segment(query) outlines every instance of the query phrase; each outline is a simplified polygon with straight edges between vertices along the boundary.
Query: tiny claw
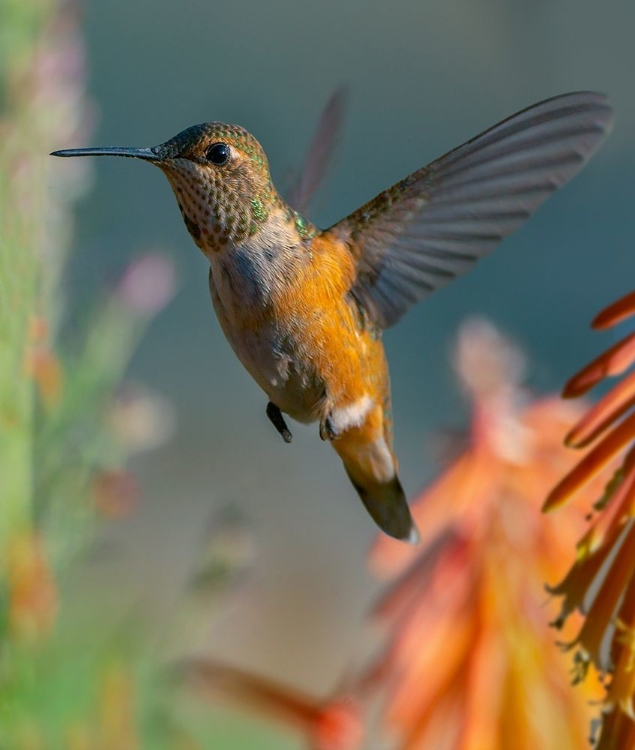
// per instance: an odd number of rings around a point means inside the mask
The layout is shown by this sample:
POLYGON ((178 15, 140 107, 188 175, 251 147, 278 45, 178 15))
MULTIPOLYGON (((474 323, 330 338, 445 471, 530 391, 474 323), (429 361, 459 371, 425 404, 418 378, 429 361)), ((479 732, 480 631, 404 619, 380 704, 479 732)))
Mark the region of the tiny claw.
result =
POLYGON ((324 441, 332 441, 337 439, 341 434, 336 431, 334 423, 330 416, 326 416, 320 423, 319 430, 320 438, 324 441))
POLYGON ((288 428, 280 410, 276 405, 271 402, 268 402, 266 409, 267 416, 282 438, 284 442, 288 444, 292 442, 292 434, 288 428))

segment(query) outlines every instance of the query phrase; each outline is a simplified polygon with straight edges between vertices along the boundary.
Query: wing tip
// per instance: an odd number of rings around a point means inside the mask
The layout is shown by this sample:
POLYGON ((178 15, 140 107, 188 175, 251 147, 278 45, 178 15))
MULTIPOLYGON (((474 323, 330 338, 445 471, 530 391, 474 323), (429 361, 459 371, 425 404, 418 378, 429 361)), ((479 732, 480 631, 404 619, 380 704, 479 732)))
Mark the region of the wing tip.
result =
POLYGON ((596 114, 599 122, 603 127, 605 131, 609 131, 612 127, 614 123, 615 115, 614 109, 610 102, 609 96, 605 93, 592 90, 578 90, 554 96, 541 101, 529 108, 539 107, 557 103, 559 108, 566 103, 567 107, 574 106, 578 107, 582 110, 587 110, 596 114))

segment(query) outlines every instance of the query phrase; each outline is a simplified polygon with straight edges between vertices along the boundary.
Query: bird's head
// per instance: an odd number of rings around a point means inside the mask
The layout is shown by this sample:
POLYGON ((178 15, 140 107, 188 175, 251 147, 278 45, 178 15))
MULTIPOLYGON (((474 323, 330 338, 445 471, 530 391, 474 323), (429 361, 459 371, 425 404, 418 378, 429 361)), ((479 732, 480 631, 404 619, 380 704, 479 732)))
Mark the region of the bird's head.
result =
POLYGON ((240 244, 259 232, 271 214, 284 205, 271 181, 266 155, 257 140, 243 128, 218 122, 211 122, 189 127, 161 145, 147 148, 122 148, 118 147, 73 149, 52 152, 56 156, 118 156, 145 160, 157 166, 165 173, 172 187, 185 223, 196 244, 206 252, 220 249, 229 243, 240 244))

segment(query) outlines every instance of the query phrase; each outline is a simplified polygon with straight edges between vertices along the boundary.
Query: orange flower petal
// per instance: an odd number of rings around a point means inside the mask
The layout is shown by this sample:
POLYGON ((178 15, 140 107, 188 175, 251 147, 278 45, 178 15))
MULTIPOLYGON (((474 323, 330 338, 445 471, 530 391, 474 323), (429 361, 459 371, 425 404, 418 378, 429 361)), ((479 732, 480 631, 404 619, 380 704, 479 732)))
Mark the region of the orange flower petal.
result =
POLYGON ((601 734, 596 745, 593 746, 595 750, 629 750, 635 746, 635 723, 626 715, 617 709, 604 714, 601 734))
POLYGON ((635 436, 635 413, 626 419, 608 435, 573 468, 550 493, 543 506, 543 512, 550 512, 563 505, 584 485, 599 473, 614 457, 620 453, 635 436))
MULTIPOLYGON (((399 662, 405 667, 390 692, 391 709, 390 714, 391 723, 403 727, 416 725, 430 703, 434 703, 438 694, 443 692, 449 683, 461 684, 467 659, 469 659, 473 642, 474 628, 473 617, 467 616, 460 618, 443 618, 439 620, 439 628, 433 633, 433 642, 427 642, 428 635, 426 633, 425 654, 418 653, 416 646, 402 655, 408 660, 399 662)), ((418 633, 418 643, 421 644, 421 632, 418 633)))
POLYGON ((471 664, 465 676, 466 697, 465 720, 461 729, 461 748, 470 749, 485 749, 499 746, 501 700, 505 687, 508 655, 497 628, 481 626, 482 632, 474 644, 474 651, 471 664))
POLYGON ((615 617, 620 600, 635 570, 635 556, 633 550, 635 543, 635 526, 631 526, 623 541, 588 612, 577 641, 590 657, 596 666, 602 671, 606 671, 609 665, 603 663, 602 644, 606 634, 615 617))
MULTIPOLYGON (((571 568, 564 579, 556 586, 546 588, 551 595, 564 597, 561 613, 553 624, 560 629, 563 625, 565 620, 573 611, 582 609, 589 590, 606 559, 603 555, 596 554, 590 557, 578 560, 571 568)), ((617 538, 619 531, 614 536, 617 538)))
POLYGON ((203 692, 232 699, 244 706, 254 708, 269 716, 295 727, 305 732, 314 750, 358 750, 363 742, 364 726, 362 713, 357 701, 351 698, 338 698, 322 703, 303 693, 222 663, 205 659, 194 659, 182 664, 181 673, 189 683, 203 692))
POLYGON ((607 377, 618 375, 625 371, 635 359, 635 333, 632 333, 599 356, 567 382, 563 391, 563 398, 573 398, 583 394, 607 377))
POLYGON ((265 714, 308 731, 319 716, 320 708, 319 704, 303 693, 285 687, 268 680, 214 660, 201 658, 189 660, 181 666, 180 673, 188 683, 206 695, 218 696, 235 701, 240 705, 257 709, 265 714))
POLYGON ((613 387, 598 403, 594 405, 570 432, 565 439, 565 444, 570 447, 575 448, 585 447, 630 409, 635 403, 635 372, 633 372, 613 387))
POLYGON ((610 706, 616 706, 631 719, 635 721, 635 711, 633 705, 633 696, 635 692, 635 654, 634 650, 635 644, 635 623, 627 625, 618 620, 617 626, 617 637, 623 645, 619 658, 615 667, 613 677, 606 698, 606 703, 610 706))
POLYGON ((595 552, 604 542, 607 537, 611 539, 614 533, 619 533, 621 528, 631 515, 635 498, 635 471, 631 471, 622 481, 596 522, 589 530, 585 536, 585 546, 579 545, 579 552, 585 557, 595 552))
MULTIPOLYGON (((474 501, 474 495, 481 491, 478 482, 482 480, 489 480, 489 472, 484 472, 481 456, 471 449, 463 454, 450 468, 419 495, 412 503, 413 516, 419 527, 425 541, 433 539, 452 522, 452 518, 460 514, 462 508, 474 501), (446 501, 448 497, 454 500, 451 508, 446 501)), ((392 539, 384 535, 380 535, 373 544, 369 553, 369 567, 379 577, 393 576, 399 573, 420 554, 420 549, 392 539)))
POLYGON ((384 622, 398 619, 411 608, 411 604, 425 593, 432 594, 434 588, 431 578, 441 575, 444 579, 446 585, 451 584, 453 576, 465 570, 467 562, 467 544, 463 539, 447 531, 428 546, 414 563, 394 582, 387 587, 371 611, 371 616, 384 622))
POLYGON ((356 750, 361 747, 364 739, 364 727, 359 706, 351 700, 339 699, 327 703, 319 713, 312 731, 310 739, 315 750, 356 750))
POLYGON ((622 653, 626 650, 630 653, 631 658, 630 662, 633 666, 633 647, 635 644, 632 638, 625 638, 621 635, 630 630, 631 636, 635 625, 635 578, 631 578, 618 614, 616 636, 613 640, 611 658, 614 664, 618 663, 622 657, 622 653))
POLYGON ((400 750, 419 750, 435 746, 448 747, 456 747, 453 743, 458 733, 458 726, 463 719, 462 692, 460 684, 456 681, 449 680, 445 682, 426 705, 422 706, 418 714, 412 718, 409 724, 399 724, 403 738, 398 746, 400 750), (452 738, 449 742, 447 738, 452 738))
POLYGON ((627 294, 602 310, 594 319, 591 326, 596 329, 605 329, 616 325, 629 317, 635 313, 635 291, 627 294))

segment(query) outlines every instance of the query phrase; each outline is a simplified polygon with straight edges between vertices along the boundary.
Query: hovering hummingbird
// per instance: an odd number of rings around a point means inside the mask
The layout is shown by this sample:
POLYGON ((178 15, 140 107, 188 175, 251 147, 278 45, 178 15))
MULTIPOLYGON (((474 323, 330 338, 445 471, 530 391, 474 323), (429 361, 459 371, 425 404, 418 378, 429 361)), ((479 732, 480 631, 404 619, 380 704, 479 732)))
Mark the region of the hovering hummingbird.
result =
MULTIPOLYGON (((92 148, 55 151, 54 156, 110 155, 143 159, 160 168, 169 180, 188 231, 210 262, 209 285, 213 304, 223 332, 241 362, 270 399, 265 412, 286 443, 292 438, 282 413, 302 423, 318 422, 320 438, 331 442, 368 512, 385 534, 415 543, 419 537, 398 477, 394 451, 388 367, 381 339, 382 332, 397 322, 410 307, 467 270, 530 217, 541 203, 575 174, 598 147, 612 123, 612 111, 602 94, 578 91, 548 99, 515 114, 405 178, 328 229, 320 230, 282 199, 272 183, 266 156, 258 141, 240 126, 211 122, 190 127, 159 146, 144 148, 92 148)), ((372 158, 390 158, 391 144, 380 143, 372 158)))

